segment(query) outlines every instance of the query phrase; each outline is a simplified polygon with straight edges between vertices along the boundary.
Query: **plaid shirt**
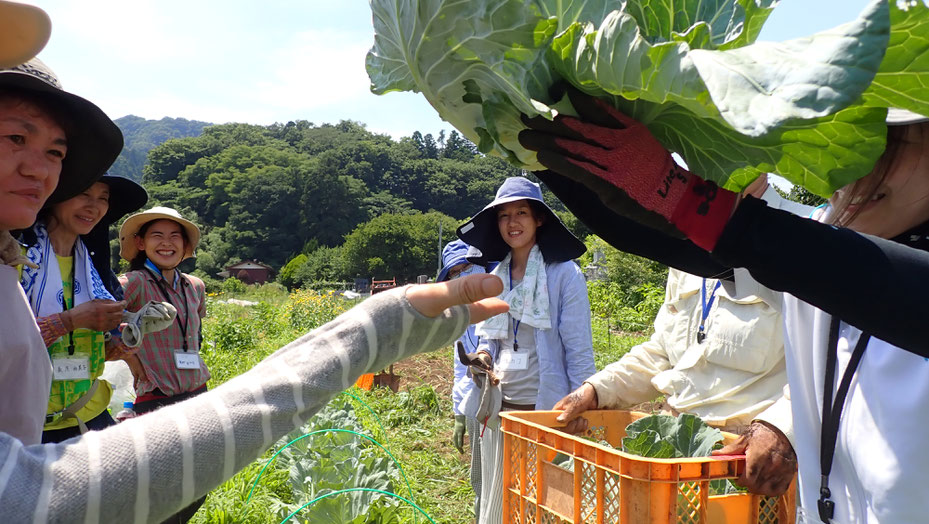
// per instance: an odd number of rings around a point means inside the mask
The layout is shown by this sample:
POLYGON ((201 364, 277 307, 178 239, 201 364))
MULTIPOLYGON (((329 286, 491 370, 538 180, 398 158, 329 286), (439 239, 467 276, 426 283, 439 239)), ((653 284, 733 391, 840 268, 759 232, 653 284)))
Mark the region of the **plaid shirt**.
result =
POLYGON ((148 379, 137 383, 136 394, 143 395, 158 388, 166 395, 171 396, 195 390, 205 384, 211 376, 202 359, 198 370, 178 369, 175 363, 174 351, 183 349, 186 337, 188 352, 198 352, 200 347, 201 318, 205 315, 205 284, 198 278, 187 274, 177 282, 177 287, 168 282, 160 275, 143 269, 127 273, 119 278, 123 288, 128 311, 137 311, 149 301, 169 301, 177 310, 177 319, 171 326, 159 332, 147 334, 143 339, 138 355, 148 379), (168 292, 168 297, 164 297, 163 289, 168 292), (186 333, 180 328, 185 325, 186 333))

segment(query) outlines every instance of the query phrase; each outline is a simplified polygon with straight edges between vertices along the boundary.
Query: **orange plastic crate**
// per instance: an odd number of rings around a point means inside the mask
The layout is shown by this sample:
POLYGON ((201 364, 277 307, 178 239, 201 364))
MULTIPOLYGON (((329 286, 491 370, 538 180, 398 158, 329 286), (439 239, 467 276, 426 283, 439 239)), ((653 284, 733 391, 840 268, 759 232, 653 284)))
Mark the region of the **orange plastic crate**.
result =
MULTIPOLYGON (((514 412, 501 413, 504 436, 504 465, 503 522, 509 524, 639 524, 739 524, 748 523, 771 524, 793 524, 795 520, 795 486, 793 482, 785 495, 775 498, 748 494, 710 495, 709 482, 715 480, 737 478, 744 469, 744 458, 710 458, 653 459, 633 455, 557 430, 556 411, 514 412), (551 462, 559 452, 574 458, 574 472, 551 462)), ((590 424, 587 436, 606 441, 619 449, 627 424, 648 415, 638 412, 596 409, 583 414, 590 424)), ((726 443, 737 435, 723 433, 726 443)))

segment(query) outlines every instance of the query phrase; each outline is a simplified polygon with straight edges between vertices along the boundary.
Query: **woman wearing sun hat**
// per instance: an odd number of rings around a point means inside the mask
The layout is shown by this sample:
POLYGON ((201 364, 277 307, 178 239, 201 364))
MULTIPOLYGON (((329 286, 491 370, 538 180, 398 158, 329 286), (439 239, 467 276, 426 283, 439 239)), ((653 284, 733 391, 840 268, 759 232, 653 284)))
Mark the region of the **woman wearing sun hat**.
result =
POLYGON ((184 399, 206 390, 206 383, 210 377, 207 367, 199 356, 201 320, 205 313, 205 285, 199 278, 182 273, 176 268, 180 263, 192 257, 200 238, 200 230, 194 223, 182 217, 176 210, 166 207, 157 207, 128 217, 120 229, 120 256, 130 262, 130 271, 120 277, 128 310, 133 311, 152 301, 169 302, 177 311, 175 322, 169 327, 144 339, 138 354, 144 374, 136 377, 136 411, 141 414, 184 399))
MULTIPOLYGON (((175 209, 167 207, 155 207, 127 218, 119 230, 120 256, 130 263, 129 271, 120 277, 128 310, 135 311, 152 301, 169 303, 177 310, 175 321, 168 327, 144 338, 137 354, 142 369, 133 369, 136 394, 134 409, 138 414, 144 414, 164 406, 179 402, 205 392, 210 375, 207 366, 199 355, 201 339, 201 321, 206 312, 205 285, 200 278, 179 272, 177 265, 193 256, 200 239, 200 231, 197 225, 186 219, 175 209)), ((204 502, 205 497, 196 501, 165 522, 187 522, 204 502)))
MULTIPOLYGON (((500 297, 510 305, 509 313, 494 317, 478 325, 475 331, 481 338, 478 353, 486 368, 492 368, 499 378, 499 406, 491 406, 488 413, 481 412, 477 419, 482 423, 481 452, 482 491, 479 523, 496 524, 502 521, 502 435, 499 429, 498 410, 547 410, 596 371, 593 356, 590 311, 586 283, 580 268, 573 261, 587 249, 565 226, 544 202, 539 185, 520 177, 507 178, 498 190, 495 199, 457 231, 460 239, 481 251, 483 259, 502 262, 491 272, 503 280, 504 290, 500 297)), ((475 404, 465 400, 465 405, 475 408, 475 404)))
MULTIPOLYGON (((3 313, 0 317, 0 350, 4 355, 0 364, 0 430, 14 436, 26 445, 40 442, 51 383, 51 367, 39 329, 19 282, 18 266, 25 261, 20 246, 8 231, 30 227, 46 202, 60 201, 80 192, 102 176, 122 150, 122 136, 117 126, 93 103, 63 90, 54 72, 37 59, 0 71, 0 178, 0 301, 3 313)), ((36 11, 16 4, 0 3, 0 63, 7 65, 20 59, 8 54, 7 32, 3 27, 8 22, 17 25, 17 12, 36 11)), ((46 32, 30 45, 19 49, 17 53, 29 53, 40 48, 47 36, 46 32)))
POLYGON ((60 442, 91 429, 100 429, 115 423, 106 409, 113 391, 110 384, 100 379, 105 361, 130 355, 117 330, 123 318, 122 291, 110 266, 108 227, 125 215, 142 207, 148 198, 145 189, 130 179, 105 174, 101 179, 76 196, 43 209, 33 227, 23 233, 26 258, 36 267, 24 266, 20 281, 35 315, 53 366, 53 378, 42 442, 60 442), (80 373, 64 372, 62 366, 81 363, 80 373), (110 330, 116 333, 107 339, 110 330))

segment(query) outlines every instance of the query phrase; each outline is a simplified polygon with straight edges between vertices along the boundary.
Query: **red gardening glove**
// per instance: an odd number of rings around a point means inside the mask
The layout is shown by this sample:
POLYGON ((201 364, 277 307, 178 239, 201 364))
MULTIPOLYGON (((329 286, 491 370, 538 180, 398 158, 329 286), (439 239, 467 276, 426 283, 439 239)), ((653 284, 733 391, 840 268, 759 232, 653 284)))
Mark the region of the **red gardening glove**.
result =
POLYGON ((737 202, 737 193, 720 188, 713 182, 704 181, 676 164, 667 150, 658 142, 644 125, 625 115, 605 102, 569 88, 569 96, 580 117, 558 116, 552 121, 539 117, 523 120, 531 128, 520 133, 519 140, 525 148, 536 151, 539 162, 553 171, 584 184, 599 195, 605 204, 619 214, 649 226, 638 206, 659 215, 697 245, 709 251, 714 248, 737 202))

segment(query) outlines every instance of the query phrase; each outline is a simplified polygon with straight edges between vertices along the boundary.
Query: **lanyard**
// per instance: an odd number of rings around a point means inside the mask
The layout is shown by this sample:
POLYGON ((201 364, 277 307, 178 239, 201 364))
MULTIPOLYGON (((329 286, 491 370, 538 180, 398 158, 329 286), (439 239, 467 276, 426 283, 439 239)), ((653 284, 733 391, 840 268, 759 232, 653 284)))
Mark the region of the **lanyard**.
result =
MULTIPOLYGON (((182 349, 186 352, 188 348, 187 328, 189 324, 189 312, 186 297, 186 288, 187 280, 181 275, 180 282, 182 301, 184 308, 184 322, 181 321, 180 316, 175 317, 182 335, 183 345, 182 349)), ((150 269, 145 268, 155 281, 166 301, 173 306, 179 311, 179 307, 175 306, 163 282, 163 276, 159 279, 150 269)))
MULTIPOLYGON (((518 350, 518 346, 517 337, 518 331, 521 321, 514 318, 515 317, 510 316, 513 324, 514 342, 513 348, 514 352, 518 350)), ((510 292, 513 288, 512 265, 510 265, 509 270, 509 274, 510 292)))
MULTIPOLYGON (((71 270, 72 300, 72 304, 71 308, 68 307, 67 300, 64 296, 64 293, 62 293, 62 303, 63 311, 68 311, 68 309, 73 309, 74 301, 75 300, 74 293, 74 270, 73 265, 71 270)), ((68 348, 68 352, 69 356, 74 356, 75 350, 73 335, 73 330, 68 332, 69 342, 68 348)))
POLYGON ((820 518, 824 522, 828 523, 834 516, 834 502, 830 500, 831 492, 828 486, 828 481, 833 463, 840 419, 851 381, 859 364, 870 339, 871 335, 862 332, 856 345, 836 391, 834 402, 832 398, 832 391, 836 373, 838 348, 839 320, 833 317, 831 322, 826 364, 822 410, 822 422, 820 455, 821 467, 821 480, 820 497, 817 504, 820 518))
POLYGON ((701 289, 701 302, 702 310, 701 319, 697 334, 697 343, 701 343, 706 339, 705 328, 705 323, 714 302, 717 290, 721 287, 721 281, 717 281, 710 295, 709 301, 707 301, 706 294, 706 287, 707 279, 703 278, 701 289))

